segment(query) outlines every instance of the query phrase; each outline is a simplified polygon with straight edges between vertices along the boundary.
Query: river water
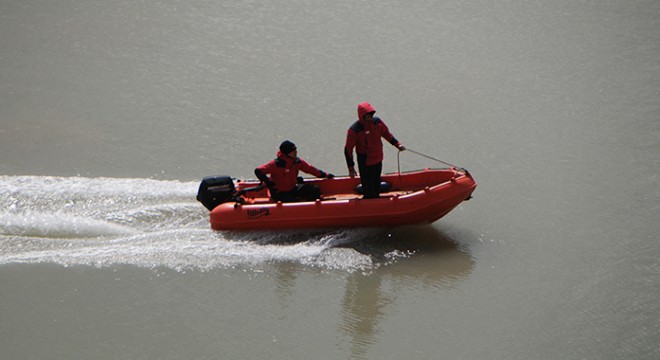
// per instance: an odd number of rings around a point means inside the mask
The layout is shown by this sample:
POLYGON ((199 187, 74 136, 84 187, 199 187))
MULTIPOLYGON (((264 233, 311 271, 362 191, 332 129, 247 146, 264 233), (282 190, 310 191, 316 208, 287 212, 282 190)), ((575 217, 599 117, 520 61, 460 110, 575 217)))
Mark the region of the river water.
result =
MULTIPOLYGON (((660 2, 652 0, 554 1, 261 1, 22 1, 0 1, 0 357, 4 359, 587 359, 660 359, 660 187, 660 2), (356 104, 370 101, 392 131, 409 149, 468 168, 479 183, 473 198, 433 225, 390 229, 344 229, 236 233, 211 231, 206 210, 194 200, 200 178, 210 174, 253 178, 253 168, 273 158, 281 140, 295 141, 301 157, 328 172, 347 174, 342 152, 346 129, 356 118, 356 104)), ((385 144, 385 173, 443 165, 385 144)))

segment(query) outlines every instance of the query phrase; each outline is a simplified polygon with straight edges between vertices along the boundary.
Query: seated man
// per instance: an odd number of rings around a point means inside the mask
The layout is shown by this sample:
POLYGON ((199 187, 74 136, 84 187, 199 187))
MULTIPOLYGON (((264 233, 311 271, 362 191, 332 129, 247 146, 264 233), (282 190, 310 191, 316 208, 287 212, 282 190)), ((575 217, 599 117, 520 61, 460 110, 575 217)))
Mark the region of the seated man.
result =
POLYGON ((288 140, 281 143, 276 159, 270 161, 256 168, 254 172, 258 179, 268 186, 273 200, 284 202, 311 201, 320 198, 320 190, 317 186, 309 184, 298 184, 298 176, 299 170, 317 177, 324 178, 333 178, 334 175, 320 170, 301 159, 297 155, 297 149, 294 143, 288 140), (268 173, 270 177, 266 176, 268 173))

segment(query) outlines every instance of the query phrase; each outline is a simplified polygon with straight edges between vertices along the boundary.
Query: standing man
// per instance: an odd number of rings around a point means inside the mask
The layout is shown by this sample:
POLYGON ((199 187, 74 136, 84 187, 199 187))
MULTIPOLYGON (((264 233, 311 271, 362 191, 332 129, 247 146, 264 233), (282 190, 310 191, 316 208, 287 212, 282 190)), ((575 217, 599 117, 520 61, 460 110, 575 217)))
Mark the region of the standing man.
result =
POLYGON ((382 167, 383 153, 383 146, 381 138, 383 138, 401 151, 405 151, 405 147, 393 136, 384 122, 378 117, 374 116, 375 112, 375 108, 367 102, 363 102, 358 105, 358 121, 352 124, 348 130, 344 152, 350 176, 353 178, 356 174, 353 153, 354 147, 357 154, 358 168, 364 195, 363 199, 379 198, 382 167))

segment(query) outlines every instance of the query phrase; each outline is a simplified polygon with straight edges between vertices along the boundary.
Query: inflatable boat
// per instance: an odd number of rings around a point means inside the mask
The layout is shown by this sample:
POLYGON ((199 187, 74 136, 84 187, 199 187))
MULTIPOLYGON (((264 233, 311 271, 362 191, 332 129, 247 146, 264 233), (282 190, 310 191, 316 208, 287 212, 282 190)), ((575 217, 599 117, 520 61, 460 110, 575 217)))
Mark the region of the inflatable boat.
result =
POLYGON ((407 172, 398 172, 381 175, 381 191, 380 198, 362 199, 360 178, 338 177, 330 179, 301 179, 304 183, 318 186, 321 191, 321 198, 313 201, 293 202, 273 202, 269 196, 268 189, 261 186, 257 180, 237 180, 227 176, 210 176, 203 179, 200 185, 197 198, 209 210, 211 227, 216 230, 262 230, 357 227, 394 227, 403 225, 428 224, 438 220, 464 201, 470 198, 477 185, 471 174, 465 169, 452 167, 443 169, 426 169, 407 172))

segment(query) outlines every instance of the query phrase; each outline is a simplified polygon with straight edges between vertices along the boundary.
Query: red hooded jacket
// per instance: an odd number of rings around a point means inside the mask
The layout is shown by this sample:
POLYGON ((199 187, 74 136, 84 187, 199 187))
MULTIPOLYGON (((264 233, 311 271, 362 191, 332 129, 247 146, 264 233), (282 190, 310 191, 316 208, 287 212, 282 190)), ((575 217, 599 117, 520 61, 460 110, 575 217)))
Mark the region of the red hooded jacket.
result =
POLYGON ((384 122, 378 117, 374 116, 371 122, 363 121, 363 116, 371 112, 375 112, 375 108, 370 104, 365 102, 358 105, 358 120, 348 128, 345 147, 345 156, 348 167, 356 166, 353 159, 353 149, 354 147, 358 157, 358 161, 364 161, 367 166, 374 165, 382 162, 383 158, 382 137, 394 146, 399 146, 399 141, 392 135, 384 122))
POLYGON ((325 177, 328 175, 323 171, 318 169, 298 157, 294 159, 287 156, 278 151, 276 159, 272 160, 267 163, 260 166, 255 169, 255 174, 263 181, 260 176, 259 172, 266 174, 270 174, 270 180, 275 184, 274 189, 279 192, 286 192, 294 190, 297 180, 299 170, 317 177, 325 177))

